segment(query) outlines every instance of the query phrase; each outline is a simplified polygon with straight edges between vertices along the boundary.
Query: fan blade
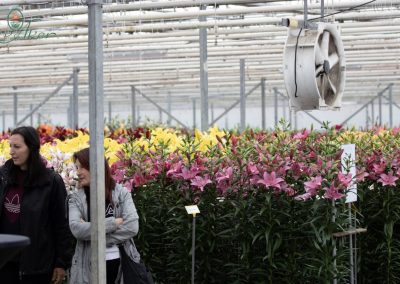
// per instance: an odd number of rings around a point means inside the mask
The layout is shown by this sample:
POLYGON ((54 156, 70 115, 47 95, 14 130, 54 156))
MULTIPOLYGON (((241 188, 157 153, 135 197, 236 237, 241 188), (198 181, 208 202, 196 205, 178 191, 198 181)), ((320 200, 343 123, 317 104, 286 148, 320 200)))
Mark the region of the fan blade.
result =
POLYGON ((322 99, 325 100, 325 96, 327 91, 327 76, 325 73, 322 78, 322 82, 321 95, 322 99))
POLYGON ((327 77, 330 89, 332 90, 335 95, 336 95, 337 91, 336 88, 330 79, 328 75, 327 77))
POLYGON ((324 31, 323 34, 321 43, 320 47, 324 56, 325 59, 327 59, 329 55, 329 43, 330 33, 328 31, 324 31))
POLYGON ((329 61, 330 69, 332 69, 339 61, 339 55, 338 57, 337 53, 334 53, 329 56, 329 61))
POLYGON ((315 70, 316 73, 317 78, 321 73, 322 71, 323 73, 323 64, 322 64, 318 66, 317 65, 316 72, 315 70))
POLYGON ((318 65, 323 64, 323 63, 325 59, 325 58, 322 51, 320 46, 316 45, 315 50, 315 64, 318 65))

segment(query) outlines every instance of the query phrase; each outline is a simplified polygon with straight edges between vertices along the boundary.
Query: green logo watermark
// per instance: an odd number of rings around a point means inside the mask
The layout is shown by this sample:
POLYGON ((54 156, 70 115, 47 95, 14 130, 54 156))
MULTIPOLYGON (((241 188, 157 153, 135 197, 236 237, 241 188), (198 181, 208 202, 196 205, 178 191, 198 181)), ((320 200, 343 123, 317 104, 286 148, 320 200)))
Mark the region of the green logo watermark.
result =
POLYGON ((32 40, 48 38, 57 36, 55 32, 49 32, 48 33, 40 31, 35 31, 30 28, 31 24, 34 20, 27 20, 24 16, 22 10, 18 7, 14 7, 9 10, 6 18, 8 27, 9 29, 4 31, 0 31, 0 44, 4 44, 9 43, 16 40, 32 40))

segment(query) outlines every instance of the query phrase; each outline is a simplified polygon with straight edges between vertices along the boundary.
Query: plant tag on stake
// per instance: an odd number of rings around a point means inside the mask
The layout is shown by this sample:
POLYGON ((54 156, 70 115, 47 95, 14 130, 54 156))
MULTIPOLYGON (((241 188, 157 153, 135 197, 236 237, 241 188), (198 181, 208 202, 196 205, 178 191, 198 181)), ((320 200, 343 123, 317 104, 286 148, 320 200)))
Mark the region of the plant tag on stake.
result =
POLYGON ((192 214, 195 218, 196 214, 199 214, 200 213, 199 209, 197 205, 188 205, 190 206, 185 206, 185 208, 187 212, 187 214, 192 214))
POLYGON ((348 190, 346 196, 346 203, 354 202, 357 201, 357 185, 355 181, 356 172, 355 161, 355 144, 347 144, 340 146, 343 150, 342 157, 341 155, 342 173, 346 174, 350 173, 352 177, 352 180, 348 186, 348 190))

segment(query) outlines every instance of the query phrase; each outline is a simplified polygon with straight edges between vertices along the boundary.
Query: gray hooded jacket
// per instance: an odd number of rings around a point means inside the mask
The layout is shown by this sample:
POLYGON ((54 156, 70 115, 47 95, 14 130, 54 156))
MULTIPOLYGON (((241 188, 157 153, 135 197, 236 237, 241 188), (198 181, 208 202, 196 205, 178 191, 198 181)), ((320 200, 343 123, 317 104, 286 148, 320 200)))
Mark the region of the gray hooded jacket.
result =
MULTIPOLYGON (((139 227, 137 212, 130 193, 127 189, 120 185, 117 185, 113 191, 112 196, 114 204, 114 217, 109 217, 105 219, 106 240, 106 247, 122 244, 128 255, 136 262, 140 262, 140 256, 134 244, 132 238, 137 235, 139 227), (114 218, 123 218, 123 223, 118 229, 114 218)), ((90 284, 90 259, 91 253, 90 249, 91 227, 90 221, 88 223, 86 195, 82 189, 72 193, 69 199, 69 223, 71 231, 77 240, 75 251, 72 261, 70 284, 90 284)), ((123 283, 121 270, 120 268, 116 283, 123 283)))

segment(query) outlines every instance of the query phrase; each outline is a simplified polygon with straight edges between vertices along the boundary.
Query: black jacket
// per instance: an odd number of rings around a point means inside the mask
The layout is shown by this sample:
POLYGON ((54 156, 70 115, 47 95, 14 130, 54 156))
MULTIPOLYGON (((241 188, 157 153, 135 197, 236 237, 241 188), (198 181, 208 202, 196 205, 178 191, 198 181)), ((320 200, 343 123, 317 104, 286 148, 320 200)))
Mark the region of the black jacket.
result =
MULTIPOLYGON (((45 174, 39 178, 32 184, 24 185, 24 194, 21 202, 20 217, 21 234, 30 237, 30 245, 22 250, 20 261, 20 273, 24 275, 48 273, 52 271, 55 267, 60 267, 66 269, 70 267, 73 253, 72 248, 73 238, 69 228, 65 205, 66 195, 66 191, 64 183, 60 175, 47 168, 45 174)), ((0 217, 3 209, 4 196, 8 187, 11 182, 9 173, 13 164, 12 160, 8 160, 0 169, 0 217)))

